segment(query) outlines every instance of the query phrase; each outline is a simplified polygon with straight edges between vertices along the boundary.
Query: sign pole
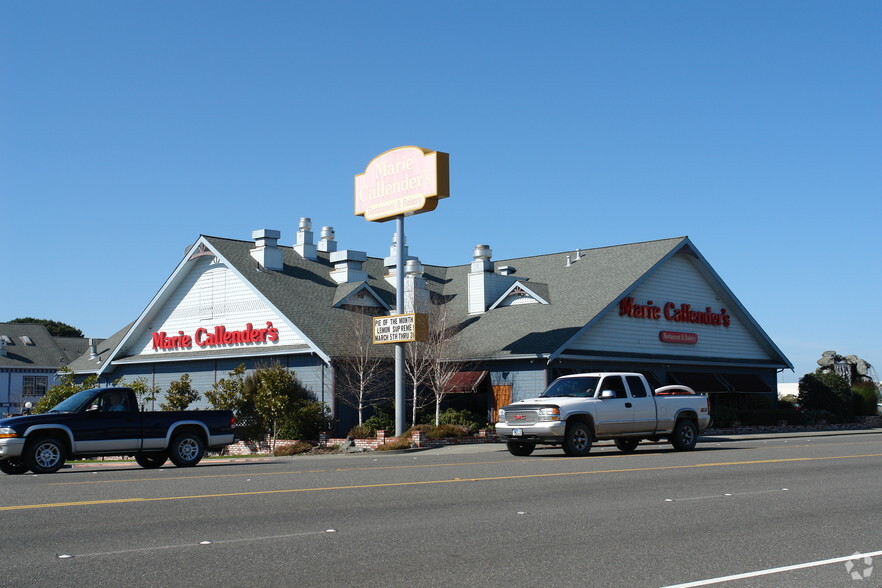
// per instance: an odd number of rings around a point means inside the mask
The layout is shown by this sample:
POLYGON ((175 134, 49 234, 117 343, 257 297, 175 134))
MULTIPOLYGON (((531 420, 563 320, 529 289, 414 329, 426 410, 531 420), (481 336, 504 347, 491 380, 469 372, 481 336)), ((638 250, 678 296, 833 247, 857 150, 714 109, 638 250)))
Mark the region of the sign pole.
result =
MULTIPOLYGON (((405 397, 405 343, 399 341, 395 346, 395 434, 398 438, 405 433, 406 402, 405 397)), ((397 241, 396 246, 396 313, 400 315, 404 313, 404 214, 396 216, 397 241)))

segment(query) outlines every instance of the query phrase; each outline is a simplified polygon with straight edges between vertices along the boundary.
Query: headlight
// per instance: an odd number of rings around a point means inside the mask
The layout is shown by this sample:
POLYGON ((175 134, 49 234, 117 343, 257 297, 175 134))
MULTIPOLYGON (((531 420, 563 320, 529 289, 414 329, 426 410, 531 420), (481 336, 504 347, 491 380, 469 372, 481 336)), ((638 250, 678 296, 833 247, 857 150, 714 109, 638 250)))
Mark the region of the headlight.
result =
POLYGON ((3 427, 5 428, 0 428, 0 438, 14 438, 18 437, 18 435, 13 428, 3 427))
POLYGON ((497 420, 497 422, 505 423, 505 410, 500 408, 498 411, 497 420))
POLYGON ((555 407, 543 407, 538 410, 538 419, 541 421, 560 421, 560 412, 559 408, 555 407))

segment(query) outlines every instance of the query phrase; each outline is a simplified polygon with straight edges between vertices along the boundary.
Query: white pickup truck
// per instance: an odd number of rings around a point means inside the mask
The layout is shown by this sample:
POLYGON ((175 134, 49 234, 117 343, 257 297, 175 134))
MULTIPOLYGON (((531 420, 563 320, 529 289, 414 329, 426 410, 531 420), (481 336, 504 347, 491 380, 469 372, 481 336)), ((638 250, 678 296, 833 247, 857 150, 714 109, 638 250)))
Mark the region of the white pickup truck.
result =
POLYGON ((568 456, 587 456, 595 440, 614 439, 618 450, 632 453, 642 439, 657 441, 666 437, 677 451, 693 450, 699 434, 708 426, 710 420, 708 398, 684 386, 666 386, 653 391, 641 373, 600 372, 570 375, 558 378, 538 397, 512 403, 499 410, 496 426, 497 436, 506 442, 509 452, 520 457, 530 455, 538 444, 561 445, 568 456))

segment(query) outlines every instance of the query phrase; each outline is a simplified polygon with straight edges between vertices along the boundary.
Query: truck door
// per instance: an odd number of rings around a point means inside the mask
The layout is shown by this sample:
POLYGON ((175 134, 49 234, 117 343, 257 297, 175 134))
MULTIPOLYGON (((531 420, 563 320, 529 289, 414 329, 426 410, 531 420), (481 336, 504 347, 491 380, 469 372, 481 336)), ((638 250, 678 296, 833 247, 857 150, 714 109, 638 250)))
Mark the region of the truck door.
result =
POLYGON ((597 404, 597 413, 596 432, 599 436, 612 434, 629 433, 633 431, 633 421, 634 411, 633 404, 626 391, 625 385, 621 376, 613 375, 604 377, 599 386, 596 398, 600 399, 603 392, 609 390, 615 392, 615 398, 602 399, 597 404))
POLYGON ((109 389, 95 397, 78 416, 76 425, 72 426, 75 444, 75 451, 79 453, 98 453, 140 449, 140 416, 136 406, 129 406, 131 399, 125 394, 113 389, 109 389))
POLYGON ((626 382, 628 386, 634 410, 633 414, 634 432, 651 434, 656 432, 657 419, 655 399, 649 393, 647 386, 643 379, 637 376, 626 376, 626 382))

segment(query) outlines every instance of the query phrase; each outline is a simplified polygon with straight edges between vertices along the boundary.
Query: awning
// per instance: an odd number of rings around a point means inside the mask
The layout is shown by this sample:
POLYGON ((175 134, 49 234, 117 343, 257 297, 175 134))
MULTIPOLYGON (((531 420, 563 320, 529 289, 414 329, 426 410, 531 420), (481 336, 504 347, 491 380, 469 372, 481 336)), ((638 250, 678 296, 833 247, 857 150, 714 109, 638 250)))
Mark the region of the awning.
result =
POLYGON ((773 391, 771 387, 767 384, 757 374, 721 374, 722 379, 729 384, 735 392, 742 393, 769 393, 773 391))
POLYGON ((488 371, 462 371, 453 375, 446 385, 446 393, 470 393, 474 392, 486 376, 488 371))
POLYGON ((728 385, 719 379, 716 374, 709 373, 675 372, 669 372, 669 376, 674 380, 674 383, 690 387, 697 393, 725 393, 731 391, 728 385))

